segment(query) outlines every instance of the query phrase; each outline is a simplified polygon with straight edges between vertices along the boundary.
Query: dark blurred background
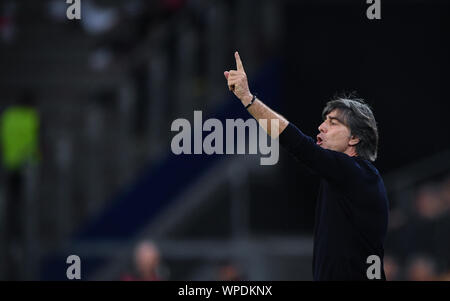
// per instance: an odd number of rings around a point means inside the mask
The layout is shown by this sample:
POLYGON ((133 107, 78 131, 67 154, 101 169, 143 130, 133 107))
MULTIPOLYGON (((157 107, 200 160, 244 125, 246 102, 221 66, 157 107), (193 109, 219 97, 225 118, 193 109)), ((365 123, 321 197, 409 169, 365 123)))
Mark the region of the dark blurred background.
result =
POLYGON ((449 2, 445 1, 381 0, 381 20, 370 20, 365 16, 369 4, 361 0, 324 1, 226 0, 81 0, 81 20, 67 20, 65 0, 5 0, 0 3, 0 230, 0 280, 66 280, 66 258, 73 253, 81 258, 83 280, 312 280, 312 236, 318 180, 281 149, 279 163, 273 166, 261 166, 256 155, 174 155, 169 147, 172 138, 171 123, 178 118, 193 119, 194 110, 201 110, 204 118, 250 118, 239 102, 228 90, 222 71, 235 69, 233 51, 239 51, 250 81, 250 88, 266 103, 311 136, 317 135, 323 105, 337 93, 355 91, 372 106, 379 126, 380 138, 379 155, 375 165, 382 175, 389 193, 391 212, 386 249, 385 268, 389 280, 450 280, 450 177, 449 100, 447 88, 449 80, 449 2))

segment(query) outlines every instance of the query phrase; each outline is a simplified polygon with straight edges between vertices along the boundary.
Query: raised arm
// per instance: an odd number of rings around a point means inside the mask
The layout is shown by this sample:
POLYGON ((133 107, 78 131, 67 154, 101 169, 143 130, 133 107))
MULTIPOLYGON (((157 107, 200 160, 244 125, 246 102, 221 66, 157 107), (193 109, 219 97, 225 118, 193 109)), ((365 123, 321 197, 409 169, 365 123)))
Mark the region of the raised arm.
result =
MULTIPOLYGON (((306 135, 282 116, 271 109, 260 100, 256 99, 248 108, 249 112, 272 138, 279 138, 279 142, 295 157, 300 161, 320 175, 331 180, 346 183, 349 178, 358 174, 359 168, 346 154, 321 148, 312 138, 306 135), (276 119, 275 126, 278 122, 278 127, 272 129, 271 122, 276 119), (260 122, 265 119, 267 122, 260 122)), ((247 78, 242 62, 237 51, 235 53, 236 65, 237 69, 223 72, 229 88, 241 101, 245 108, 252 102, 253 96, 249 89, 247 78)))
MULTIPOLYGON (((289 123, 285 118, 268 107, 262 101, 255 99, 253 103, 247 109, 252 116, 256 119, 264 130, 273 138, 277 138, 288 125, 289 123), (274 130, 272 133, 272 120, 278 120, 274 124, 274 130), (261 120, 268 120, 265 122, 261 122, 261 120)), ((224 74, 228 84, 229 89, 237 96, 245 107, 250 104, 253 98, 253 96, 249 90, 247 77, 241 60, 238 52, 235 52, 235 57, 237 70, 224 71, 224 74)))

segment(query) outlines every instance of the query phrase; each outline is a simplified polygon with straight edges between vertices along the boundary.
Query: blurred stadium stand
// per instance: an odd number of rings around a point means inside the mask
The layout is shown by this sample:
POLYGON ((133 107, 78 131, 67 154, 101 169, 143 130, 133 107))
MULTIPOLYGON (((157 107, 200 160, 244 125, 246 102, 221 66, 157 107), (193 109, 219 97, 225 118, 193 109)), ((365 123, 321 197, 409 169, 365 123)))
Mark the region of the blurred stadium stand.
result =
MULTIPOLYGON (((173 164, 181 162, 179 158, 166 159, 170 136, 168 132, 172 119, 184 117, 190 118, 194 109, 212 112, 227 112, 229 118, 237 118, 236 112, 245 117, 237 104, 223 108, 226 92, 223 88, 222 68, 228 65, 232 67, 234 63, 230 55, 235 49, 223 47, 227 29, 232 21, 244 29, 230 45, 237 45, 242 53, 259 53, 246 58, 247 73, 257 75, 255 67, 272 58, 270 46, 275 44, 279 7, 274 1, 264 1, 255 12, 254 3, 217 1, 213 4, 207 1, 86 1, 82 4, 82 19, 80 23, 69 22, 60 16, 67 8, 57 1, 30 2, 22 1, 11 1, 15 7, 14 25, 16 38, 2 48, 2 92, 5 100, 17 98, 17 92, 26 87, 36 95, 43 122, 44 158, 34 176, 38 182, 31 207, 24 211, 24 216, 36 216, 29 235, 34 239, 25 246, 31 264, 23 264, 20 279, 53 278, 46 274, 46 259, 52 260, 55 251, 69 244, 83 245, 84 238, 91 236, 96 240, 89 240, 87 250, 96 250, 91 256, 98 259, 98 253, 117 256, 118 252, 109 248, 109 242, 131 247, 132 239, 160 208, 148 196, 162 194, 158 200, 170 204, 173 183, 164 183, 174 171, 173 164), (131 215, 120 221, 115 219, 123 208, 129 208, 135 213, 143 212, 141 219, 131 215), (151 187, 145 187, 147 174, 162 180, 151 187), (119 205, 131 199, 140 201, 136 207, 119 205), (261 27, 252 16, 260 16, 265 26, 261 27), (166 172, 167 176, 162 178, 158 171, 166 172), (44 268, 35 264, 42 259, 44 268), (116 221, 116 229, 107 228, 116 221), (105 216, 113 219, 104 222, 105 216)), ((201 176, 203 170, 193 163, 209 164, 201 156, 184 170, 184 176, 177 172, 180 181, 201 176)), ((77 248, 84 261, 89 265, 91 254, 77 248)), ((227 187, 227 176, 216 185, 227 187)), ((187 182, 178 189, 188 189, 187 182)), ((260 83, 269 87, 266 79, 260 83)), ((63 272, 56 279, 66 276, 63 272)), ((205 201, 212 196, 203 196, 205 201)))

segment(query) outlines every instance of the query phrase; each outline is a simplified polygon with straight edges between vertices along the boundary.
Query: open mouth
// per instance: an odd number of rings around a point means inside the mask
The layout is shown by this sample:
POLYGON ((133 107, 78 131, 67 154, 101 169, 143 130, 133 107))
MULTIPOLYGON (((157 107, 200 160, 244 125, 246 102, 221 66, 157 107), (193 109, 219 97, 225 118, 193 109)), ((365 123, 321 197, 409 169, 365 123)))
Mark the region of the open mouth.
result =
POLYGON ((316 144, 319 145, 321 145, 323 140, 320 136, 317 136, 317 140, 316 144))

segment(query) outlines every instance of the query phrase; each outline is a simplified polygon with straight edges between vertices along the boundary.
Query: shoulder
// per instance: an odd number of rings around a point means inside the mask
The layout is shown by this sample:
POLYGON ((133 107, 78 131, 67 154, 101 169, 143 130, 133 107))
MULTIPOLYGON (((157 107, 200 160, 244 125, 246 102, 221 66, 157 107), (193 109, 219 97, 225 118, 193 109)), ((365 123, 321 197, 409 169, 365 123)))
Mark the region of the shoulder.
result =
POLYGON ((364 159, 360 157, 355 157, 355 161, 356 161, 358 165, 370 172, 378 176, 380 175, 378 170, 373 164, 373 163, 368 160, 364 159))
POLYGON ((384 183, 382 178, 378 170, 374 165, 373 163, 368 160, 362 158, 354 157, 354 163, 357 169, 358 177, 357 177, 361 182, 361 183, 380 185, 384 186, 384 183))

